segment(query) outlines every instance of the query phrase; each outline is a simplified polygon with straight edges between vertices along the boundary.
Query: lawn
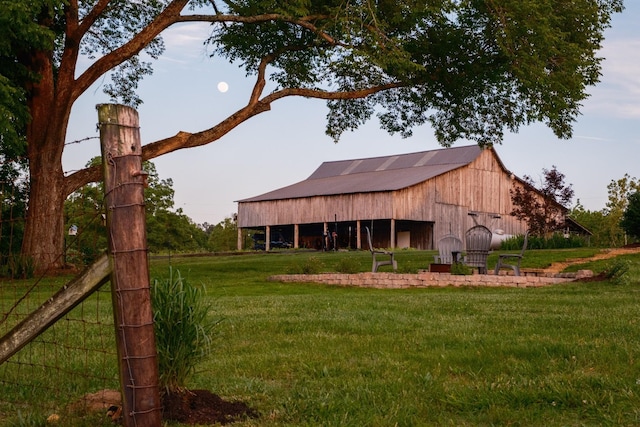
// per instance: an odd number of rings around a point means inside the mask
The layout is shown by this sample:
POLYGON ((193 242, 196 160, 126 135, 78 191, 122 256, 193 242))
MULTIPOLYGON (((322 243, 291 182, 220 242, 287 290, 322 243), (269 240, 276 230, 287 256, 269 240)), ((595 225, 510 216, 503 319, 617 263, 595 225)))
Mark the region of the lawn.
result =
MULTIPOLYGON (((311 253, 290 251, 276 254, 160 259, 151 262, 152 277, 166 275, 169 263, 191 281, 203 285, 212 307, 211 316, 222 320, 217 329, 213 353, 188 385, 193 389, 208 389, 228 400, 242 400, 261 414, 261 418, 239 421, 236 426, 356 426, 487 425, 554 426, 577 425, 640 425, 640 324, 640 254, 620 257, 631 264, 626 284, 608 282, 575 283, 538 288, 450 288, 387 290, 343 288, 311 284, 285 284, 266 281, 269 275, 285 273, 301 263, 313 262, 329 272, 346 256, 366 271, 372 266, 369 253, 311 253)), ((528 251, 522 266, 526 268, 542 268, 552 262, 589 256, 595 249, 553 251, 528 251)), ((398 251, 397 256, 401 271, 427 267, 434 252, 398 251)), ((607 268, 608 262, 598 262, 591 267, 596 271, 607 268)))

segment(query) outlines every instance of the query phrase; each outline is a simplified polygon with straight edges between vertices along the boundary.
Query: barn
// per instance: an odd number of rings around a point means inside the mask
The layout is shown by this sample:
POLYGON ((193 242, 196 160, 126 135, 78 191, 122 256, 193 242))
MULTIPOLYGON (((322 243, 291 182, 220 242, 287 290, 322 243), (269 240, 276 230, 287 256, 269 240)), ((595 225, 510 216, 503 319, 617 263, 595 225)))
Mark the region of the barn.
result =
POLYGON ((276 247, 357 249, 368 248, 365 227, 371 229, 374 247, 398 248, 434 249, 439 238, 446 234, 452 233, 462 238, 466 230, 476 224, 485 225, 498 234, 510 235, 524 233, 525 225, 510 215, 512 208, 510 189, 524 183, 506 168, 493 147, 481 148, 478 144, 413 153, 370 158, 324 162, 305 180, 264 194, 238 201, 238 248, 242 249, 245 236, 250 235, 259 247, 268 250, 276 247))

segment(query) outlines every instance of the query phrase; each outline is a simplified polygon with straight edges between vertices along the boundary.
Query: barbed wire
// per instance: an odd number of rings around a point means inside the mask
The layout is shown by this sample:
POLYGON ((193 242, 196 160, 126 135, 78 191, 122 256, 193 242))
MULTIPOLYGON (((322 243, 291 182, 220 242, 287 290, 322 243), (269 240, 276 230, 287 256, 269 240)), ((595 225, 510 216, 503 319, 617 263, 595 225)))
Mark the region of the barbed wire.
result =
POLYGON ((65 146, 70 145, 81 143, 90 140, 97 139, 101 138, 98 136, 94 136, 96 137, 87 137, 77 140, 67 142, 64 144, 65 146))

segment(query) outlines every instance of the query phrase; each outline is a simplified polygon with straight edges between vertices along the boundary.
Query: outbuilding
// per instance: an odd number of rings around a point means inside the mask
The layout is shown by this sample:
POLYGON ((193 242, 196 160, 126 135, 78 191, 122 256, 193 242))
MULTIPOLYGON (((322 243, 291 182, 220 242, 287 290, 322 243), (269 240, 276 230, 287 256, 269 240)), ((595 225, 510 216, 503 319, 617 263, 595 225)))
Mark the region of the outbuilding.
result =
POLYGON ((510 215, 512 208, 510 192, 513 186, 525 184, 506 168, 492 147, 483 148, 475 145, 412 153, 370 158, 324 162, 305 180, 264 194, 238 201, 238 248, 242 249, 244 238, 248 233, 266 250, 276 247, 350 249, 368 248, 365 227, 371 229, 374 247, 398 248, 434 249, 439 238, 450 232, 462 238, 466 230, 476 224, 486 225, 497 235, 512 235, 525 233, 526 225, 510 215))

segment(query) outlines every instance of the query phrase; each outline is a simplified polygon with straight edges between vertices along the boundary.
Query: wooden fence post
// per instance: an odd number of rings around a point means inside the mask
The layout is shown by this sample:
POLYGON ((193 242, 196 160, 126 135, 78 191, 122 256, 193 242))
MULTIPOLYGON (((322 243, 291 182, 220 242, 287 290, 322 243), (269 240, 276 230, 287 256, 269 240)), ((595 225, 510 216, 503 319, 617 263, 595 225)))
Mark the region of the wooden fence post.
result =
POLYGON ((123 396, 123 418, 125 427, 156 427, 161 425, 162 411, 159 393, 157 355, 153 325, 153 314, 151 304, 145 221, 144 190, 146 175, 142 170, 142 154, 137 111, 127 106, 111 104, 97 105, 103 161, 109 252, 112 268, 111 279, 120 379, 123 396))

